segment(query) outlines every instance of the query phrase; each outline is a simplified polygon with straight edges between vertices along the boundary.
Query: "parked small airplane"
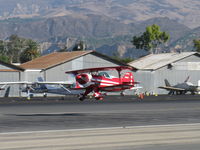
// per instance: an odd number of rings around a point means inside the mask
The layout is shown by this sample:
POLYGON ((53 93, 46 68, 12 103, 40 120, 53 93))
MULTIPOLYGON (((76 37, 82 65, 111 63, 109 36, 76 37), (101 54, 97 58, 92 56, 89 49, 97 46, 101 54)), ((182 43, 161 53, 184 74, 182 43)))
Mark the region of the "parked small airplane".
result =
POLYGON ((87 69, 70 71, 69 71, 65 73, 72 74, 75 76, 76 83, 75 88, 70 88, 73 90, 85 90, 85 92, 81 93, 79 97, 79 100, 83 101, 89 93, 93 92, 93 96, 98 100, 102 100, 105 94, 107 93, 101 93, 102 91, 107 92, 121 92, 121 95, 124 95, 124 90, 130 89, 134 90, 135 89, 142 88, 134 86, 139 82, 135 82, 134 79, 132 72, 130 72, 133 68, 126 66, 119 66, 115 67, 107 67, 95 68, 91 68, 87 69), (111 70, 115 70, 118 72, 118 76, 120 77, 115 77, 110 75, 106 72, 101 72, 104 71, 109 71, 111 70), (122 77, 121 72, 124 70, 129 70, 129 72, 125 72, 122 77))
POLYGON ((171 95, 175 95, 174 94, 178 95, 185 94, 188 92, 191 92, 191 94, 195 94, 195 93, 200 91, 200 87, 198 86, 193 85, 191 82, 188 82, 189 78, 189 75, 183 83, 179 83, 173 86, 171 86, 167 79, 163 80, 165 81, 165 85, 167 86, 163 86, 157 87, 163 89, 164 89, 170 92, 167 94, 171 95))
POLYGON ((45 98, 47 95, 47 93, 55 93, 59 90, 57 89, 62 89, 63 91, 63 89, 69 93, 71 93, 66 86, 69 86, 73 84, 71 81, 43 81, 41 77, 40 78, 39 76, 38 81, 32 82, 23 81, 15 82, 0 82, 0 85, 2 85, 0 88, 0 90, 5 90, 5 87, 11 85, 16 84, 21 85, 22 88, 21 89, 22 92, 26 92, 27 94, 27 98, 30 98, 31 95, 37 93, 42 93, 44 96, 45 98), (49 85, 57 85, 60 87, 54 88, 49 85))

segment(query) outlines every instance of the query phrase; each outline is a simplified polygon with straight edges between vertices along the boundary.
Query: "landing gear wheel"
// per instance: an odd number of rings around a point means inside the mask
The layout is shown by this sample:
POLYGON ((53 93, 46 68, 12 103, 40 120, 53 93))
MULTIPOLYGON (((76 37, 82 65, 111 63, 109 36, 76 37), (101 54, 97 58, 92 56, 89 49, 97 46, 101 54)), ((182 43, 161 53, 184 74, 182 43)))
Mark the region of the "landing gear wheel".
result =
POLYGON ((79 100, 82 101, 85 99, 85 96, 82 94, 79 95, 79 100))
POLYGON ((43 96, 45 99, 47 97, 47 93, 44 93, 43 96))
POLYGON ((79 100, 82 101, 86 98, 83 97, 80 97, 79 100))
POLYGON ((121 96, 125 96, 124 92, 121 92, 120 94, 121 96))

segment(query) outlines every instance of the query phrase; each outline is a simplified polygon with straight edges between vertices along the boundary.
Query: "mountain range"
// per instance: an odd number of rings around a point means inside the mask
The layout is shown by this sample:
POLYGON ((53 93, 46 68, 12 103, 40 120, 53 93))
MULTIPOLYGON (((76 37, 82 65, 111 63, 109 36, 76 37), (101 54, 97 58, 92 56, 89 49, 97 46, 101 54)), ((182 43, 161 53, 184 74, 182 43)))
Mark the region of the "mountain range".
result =
POLYGON ((171 38, 168 44, 169 50, 173 50, 175 48, 184 48, 183 51, 192 50, 192 40, 194 39, 200 38, 200 10, 200 0, 139 0, 61 0, 0 0, 0 39, 5 39, 12 34, 16 34, 23 37, 33 39, 39 42, 44 53, 49 53, 65 46, 69 48, 73 46, 79 40, 86 41, 88 49, 95 49, 106 54, 111 55, 117 53, 121 56, 126 56, 137 57, 144 54, 144 51, 134 50, 131 42, 133 35, 139 35, 145 31, 146 26, 154 24, 158 24, 161 28, 161 30, 169 33, 171 38))
POLYGON ((152 18, 159 17, 167 17, 187 26, 193 28, 200 26, 200 20, 199 22, 200 14, 199 10, 200 6, 200 1, 198 0, 137 0, 0 0, 0 19, 3 19, 15 17, 27 18, 34 17, 41 17, 45 18, 63 16, 69 15, 78 16, 83 16, 89 14, 100 14, 112 18, 117 19, 125 23, 141 22, 152 18))

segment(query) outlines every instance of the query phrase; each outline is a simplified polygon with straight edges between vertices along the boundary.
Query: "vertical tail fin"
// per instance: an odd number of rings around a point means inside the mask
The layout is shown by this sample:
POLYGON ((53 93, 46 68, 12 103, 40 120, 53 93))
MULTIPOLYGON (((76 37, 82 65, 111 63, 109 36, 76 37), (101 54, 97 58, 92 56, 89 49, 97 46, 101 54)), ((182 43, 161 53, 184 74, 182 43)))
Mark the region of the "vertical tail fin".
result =
POLYGON ((167 79, 163 80, 165 81, 165 85, 167 86, 171 86, 167 79))
POLYGON ((184 82, 188 82, 190 76, 188 76, 185 80, 184 82))
MULTIPOLYGON (((42 84, 40 86, 41 89, 48 89, 47 86, 48 85, 42 84)), ((44 82, 44 79, 42 77, 38 77, 37 80, 40 82, 44 82)))
POLYGON ((44 81, 42 77, 38 77, 37 79, 39 82, 43 82, 44 81))
POLYGON ((6 90, 4 96, 5 97, 9 97, 10 91, 10 85, 6 90))
POLYGON ((129 83, 134 84, 134 78, 132 72, 126 72, 122 78, 122 82, 126 82, 129 83))

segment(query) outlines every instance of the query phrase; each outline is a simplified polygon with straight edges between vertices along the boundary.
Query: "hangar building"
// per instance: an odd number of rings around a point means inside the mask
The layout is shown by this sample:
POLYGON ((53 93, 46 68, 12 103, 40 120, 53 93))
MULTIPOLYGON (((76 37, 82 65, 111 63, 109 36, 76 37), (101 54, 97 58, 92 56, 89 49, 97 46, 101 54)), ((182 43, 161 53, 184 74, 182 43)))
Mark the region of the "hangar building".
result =
POLYGON ((99 53, 95 51, 74 51, 72 52, 56 52, 37 58, 33 60, 20 65, 20 67, 25 69, 24 73, 22 76, 21 80, 28 81, 36 81, 38 77, 42 77, 45 81, 64 81, 69 80, 71 79, 67 79, 67 75, 64 73, 67 71, 83 69, 87 68, 104 67, 113 66, 126 65, 109 57, 99 53))
MULTIPOLYGON (((23 69, 20 67, 10 64, 0 61, 0 82, 16 82, 20 81, 22 73, 23 73, 24 69, 23 69)), ((16 96, 20 96, 21 94, 20 90, 19 89, 19 85, 14 85, 10 86, 5 86, 5 90, 0 90, 0 97, 5 97, 12 96, 10 97, 16 96)), ((5 85, 0 85, 2 87, 5 85)))
POLYGON ((183 52, 181 53, 173 53, 151 54, 129 63, 129 65, 137 69, 137 70, 134 75, 137 80, 141 82, 141 84, 140 85, 144 88, 140 90, 143 92, 162 94, 166 94, 168 93, 166 90, 157 88, 160 86, 165 86, 164 79, 167 79, 171 85, 175 85, 175 84, 184 82, 187 77, 189 76, 189 82, 194 83, 192 84, 197 85, 199 80, 200 80, 200 54, 195 52, 183 52))
MULTIPOLYGON (((94 67, 104 67, 113 66, 126 65, 107 56, 99 53, 95 51, 75 51, 73 52, 56 52, 37 58, 33 60, 20 65, 19 67, 14 65, 8 64, 0 61, 0 82, 8 82, 27 81, 32 82, 36 81, 38 77, 42 77, 45 81, 64 81, 71 80, 71 77, 67 77, 65 73, 66 71, 75 70, 94 67)), ((10 97, 14 97, 21 96, 22 94, 20 90, 19 85, 9 85, 11 86, 6 86, 5 90, 0 90, 0 97, 2 97, 6 95, 10 97)))

